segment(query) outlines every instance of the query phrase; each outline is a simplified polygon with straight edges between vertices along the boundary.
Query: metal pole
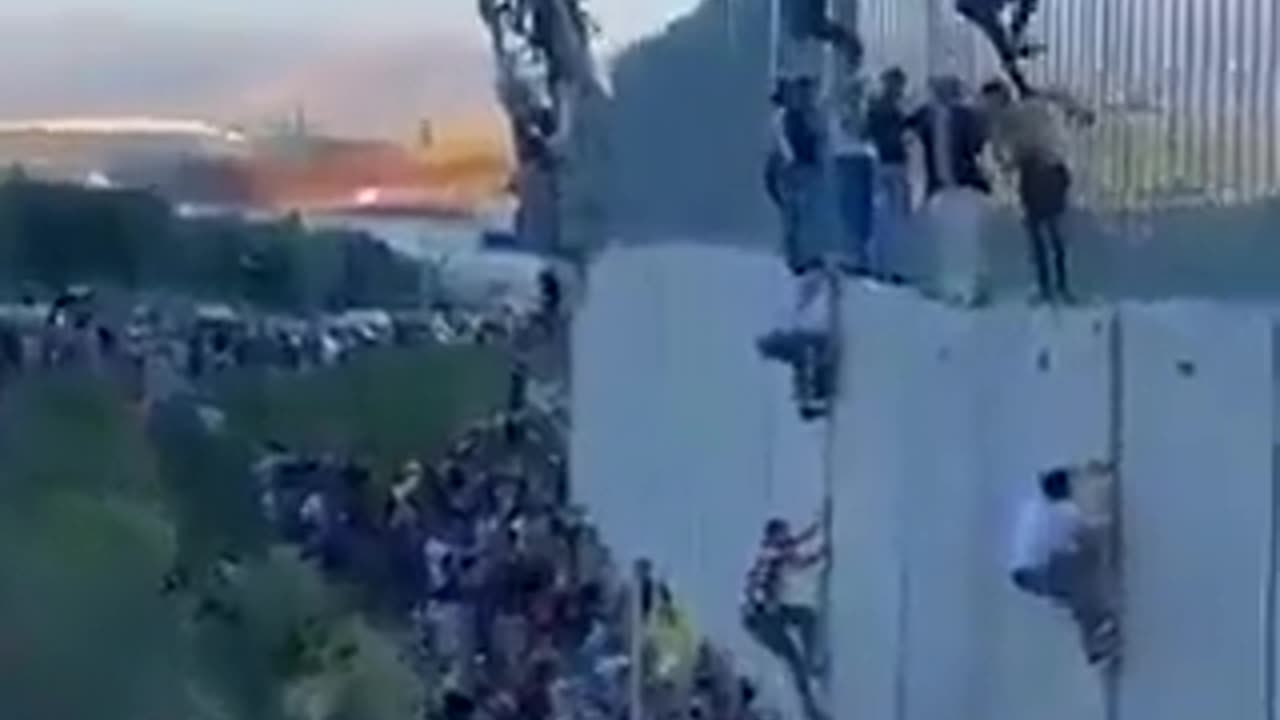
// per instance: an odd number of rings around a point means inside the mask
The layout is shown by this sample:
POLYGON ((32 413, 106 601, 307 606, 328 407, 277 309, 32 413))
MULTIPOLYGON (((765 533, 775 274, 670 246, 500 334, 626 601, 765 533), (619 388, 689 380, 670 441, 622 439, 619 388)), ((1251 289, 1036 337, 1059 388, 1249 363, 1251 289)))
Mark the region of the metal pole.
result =
MULTIPOLYGON (((1112 578, 1111 595, 1117 609, 1120 637, 1124 637, 1126 626, 1124 608, 1125 601, 1123 575, 1123 501, 1122 484, 1124 455, 1123 441, 1125 428, 1124 407, 1125 382, 1122 311, 1117 309, 1112 317, 1109 338, 1109 453, 1112 472, 1110 490, 1110 518, 1108 550, 1108 567, 1112 578)), ((1120 683, 1120 665, 1113 661, 1103 673, 1105 720, 1121 720, 1120 683)))
POLYGON ((643 596, 641 579, 637 570, 633 566, 630 584, 628 621, 630 632, 628 690, 628 720, 644 720, 643 698, 644 678, 643 656, 644 636, 642 600, 643 596))

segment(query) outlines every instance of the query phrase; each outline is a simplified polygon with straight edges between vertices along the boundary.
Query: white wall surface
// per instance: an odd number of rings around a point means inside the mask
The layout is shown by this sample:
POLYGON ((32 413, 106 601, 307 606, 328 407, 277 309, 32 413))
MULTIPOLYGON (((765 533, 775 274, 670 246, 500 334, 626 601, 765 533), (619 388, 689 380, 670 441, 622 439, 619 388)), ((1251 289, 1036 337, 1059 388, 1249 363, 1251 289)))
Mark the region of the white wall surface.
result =
POLYGON ((1179 303, 1125 311, 1126 398, 1124 503, 1128 652, 1120 698, 1121 718, 1175 720, 1209 718, 1265 718, 1267 600, 1263 583, 1271 560, 1273 371, 1270 318, 1235 307, 1179 303))
MULTIPOLYGON (((834 424, 836 481, 831 635, 835 717, 918 720, 1104 720, 1101 678, 1082 659, 1075 630, 1067 615, 1012 589, 1005 567, 1011 514, 1045 468, 1107 457, 1112 430, 1111 309, 1035 310, 1011 304, 977 312, 941 306, 902 289, 850 285, 845 293, 843 390, 834 424)), ((576 327, 574 480, 611 540, 630 555, 651 554, 694 608, 703 628, 747 658, 785 692, 776 664, 757 654, 737 627, 737 598, 763 517, 780 512, 802 517, 820 493, 820 437, 796 423, 784 375, 757 358, 751 343, 787 303, 787 281, 773 260, 722 249, 669 247, 609 253, 593 271, 587 303, 576 327)), ((1121 309, 1123 363, 1123 524, 1128 654, 1121 677, 1118 720, 1264 718, 1273 595, 1267 593, 1271 563, 1275 385, 1270 314, 1241 307, 1181 303, 1121 309)))
POLYGON ((585 501, 623 561, 650 556, 693 614, 699 628, 732 650, 784 698, 790 696, 777 664, 767 660, 739 627, 738 605, 745 573, 753 557, 765 518, 780 514, 803 523, 815 517, 821 498, 818 452, 823 425, 803 426, 796 418, 787 373, 760 360, 753 343, 791 303, 788 277, 773 257, 691 245, 608 252, 592 269, 586 302, 577 315, 574 336, 572 474, 575 491, 585 501))

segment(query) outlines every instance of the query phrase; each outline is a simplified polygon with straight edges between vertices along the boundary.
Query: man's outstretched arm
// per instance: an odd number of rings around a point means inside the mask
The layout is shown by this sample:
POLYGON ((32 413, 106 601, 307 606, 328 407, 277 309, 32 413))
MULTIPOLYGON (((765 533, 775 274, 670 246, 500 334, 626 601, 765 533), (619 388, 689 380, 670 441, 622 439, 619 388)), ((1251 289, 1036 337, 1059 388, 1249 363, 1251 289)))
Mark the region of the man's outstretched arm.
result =
POLYGON ((1071 93, 1062 88, 1051 87, 1035 90, 1032 94, 1058 105, 1063 111, 1068 119, 1082 126, 1088 127, 1096 122, 1096 112, 1090 107, 1081 101, 1071 93))

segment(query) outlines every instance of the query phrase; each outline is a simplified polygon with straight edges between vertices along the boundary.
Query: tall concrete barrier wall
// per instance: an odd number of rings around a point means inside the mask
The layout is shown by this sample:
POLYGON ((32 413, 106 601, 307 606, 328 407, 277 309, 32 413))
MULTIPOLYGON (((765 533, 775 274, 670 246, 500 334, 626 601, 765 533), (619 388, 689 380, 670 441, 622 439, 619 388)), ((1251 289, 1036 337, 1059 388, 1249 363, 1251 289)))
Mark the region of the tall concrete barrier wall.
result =
POLYGON ((1274 529, 1273 464, 1274 386, 1272 324, 1268 317, 1236 307, 1175 304, 1124 311, 1126 367, 1125 379, 1124 524, 1129 636, 1129 656, 1121 686, 1121 717, 1177 720, 1212 717, 1268 718, 1271 689, 1269 649, 1275 641, 1267 579, 1274 573, 1274 529))
MULTIPOLYGON (((1276 392, 1271 313, 1243 306, 1179 303, 1054 311, 1010 304, 977 311, 941 306, 905 289, 849 284, 843 301, 843 392, 832 424, 835 522, 830 614, 835 718, 1151 720, 1217 717, 1274 719, 1275 516, 1274 447, 1276 392), (1070 617, 1011 588, 1006 567, 1012 514, 1045 468, 1108 458, 1114 441, 1119 442, 1124 617, 1127 651, 1110 717, 1100 675, 1084 663, 1070 617)), ((610 254, 596 267, 576 335, 574 479, 609 535, 631 555, 653 555, 712 636, 736 650, 779 691, 787 690, 776 665, 754 651, 735 623, 738 592, 765 516, 803 513, 815 504, 822 487, 821 431, 797 424, 783 375, 757 358, 750 343, 786 302, 789 287, 772 260, 711 249, 661 248, 610 254)))
POLYGON ((690 611, 699 629, 719 641, 764 679, 777 698, 791 696, 773 662, 764 656, 739 627, 738 610, 744 571, 754 556, 763 519, 775 513, 807 521, 821 504, 820 446, 822 425, 803 426, 795 416, 787 372, 761 362, 753 349, 755 340, 791 303, 789 278, 772 256, 695 246, 610 251, 592 268, 586 304, 576 316, 574 332, 572 477, 576 492, 587 503, 623 563, 639 557, 649 557, 690 611))

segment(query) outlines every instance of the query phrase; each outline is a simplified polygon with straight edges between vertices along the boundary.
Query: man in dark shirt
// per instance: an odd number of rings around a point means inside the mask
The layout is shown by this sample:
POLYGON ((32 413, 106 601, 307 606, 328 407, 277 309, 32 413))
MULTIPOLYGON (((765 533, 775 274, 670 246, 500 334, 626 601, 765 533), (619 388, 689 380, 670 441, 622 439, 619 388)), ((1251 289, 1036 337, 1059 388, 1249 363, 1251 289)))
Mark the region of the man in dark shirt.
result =
POLYGON ((988 140, 987 124, 983 115, 967 101, 963 83, 956 77, 943 77, 932 80, 933 100, 910 119, 911 128, 919 135, 924 152, 928 192, 925 210, 926 230, 921 236, 929 238, 935 264, 933 276, 936 291, 947 301, 966 306, 976 305, 986 299, 983 245, 983 231, 991 185, 979 161, 988 140))
POLYGON ((822 140, 816 108, 816 82, 811 78, 781 79, 772 97, 775 108, 773 123, 773 145, 767 159, 765 170, 765 186, 770 197, 779 208, 783 232, 783 253, 792 272, 798 275, 812 259, 814 199, 820 168, 820 153, 822 140))
POLYGON ((934 82, 934 100, 910 116, 907 125, 919 138, 923 148, 927 182, 927 192, 930 196, 947 187, 968 187, 984 194, 991 193, 991 186, 979 160, 988 142, 988 130, 981 114, 973 107, 964 101, 962 88, 956 79, 940 79, 934 82))
POLYGON ((895 216, 904 216, 910 212, 911 194, 908 171, 907 130, 907 114, 903 106, 908 82, 906 73, 900 68, 894 67, 883 72, 880 79, 880 90, 869 102, 867 121, 867 131, 876 149, 878 164, 877 183, 886 211, 895 216))

